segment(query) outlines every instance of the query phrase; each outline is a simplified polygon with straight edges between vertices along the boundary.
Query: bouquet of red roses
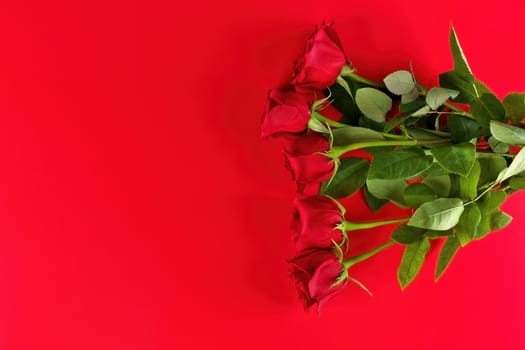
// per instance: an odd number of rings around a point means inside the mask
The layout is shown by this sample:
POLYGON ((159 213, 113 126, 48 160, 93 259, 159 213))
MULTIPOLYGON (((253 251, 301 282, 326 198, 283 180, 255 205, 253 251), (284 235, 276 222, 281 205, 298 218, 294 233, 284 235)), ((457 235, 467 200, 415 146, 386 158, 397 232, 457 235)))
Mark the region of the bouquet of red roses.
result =
POLYGON ((510 193, 525 188, 525 132, 522 119, 525 115, 525 93, 510 93, 501 101, 480 81, 473 75, 453 29, 450 33, 450 43, 455 69, 439 75, 440 86, 428 88, 418 82, 412 71, 400 70, 387 75, 381 83, 359 76, 350 62, 332 25, 324 23, 308 39, 305 52, 296 62, 293 80, 288 85, 270 90, 262 122, 261 137, 284 137, 286 144, 284 151, 286 164, 297 187, 292 224, 292 236, 298 253, 289 262, 291 275, 306 309, 317 304, 318 309, 329 299, 338 293, 351 281, 363 286, 347 273, 350 267, 395 244, 405 245, 405 250, 398 269, 398 281, 403 289, 414 280, 424 262, 432 239, 444 240, 437 263, 435 277, 440 278, 459 248, 509 224, 511 217, 501 211, 500 206, 510 193), (353 222, 345 220, 345 207, 338 201, 358 191, 362 192, 370 209, 377 211, 389 201, 402 208, 412 208, 412 216, 392 220, 353 222), (371 228, 388 224, 398 224, 388 241, 363 254, 352 256, 348 236, 349 231, 371 228), (325 112, 330 104, 339 112, 340 118, 329 117, 325 112))

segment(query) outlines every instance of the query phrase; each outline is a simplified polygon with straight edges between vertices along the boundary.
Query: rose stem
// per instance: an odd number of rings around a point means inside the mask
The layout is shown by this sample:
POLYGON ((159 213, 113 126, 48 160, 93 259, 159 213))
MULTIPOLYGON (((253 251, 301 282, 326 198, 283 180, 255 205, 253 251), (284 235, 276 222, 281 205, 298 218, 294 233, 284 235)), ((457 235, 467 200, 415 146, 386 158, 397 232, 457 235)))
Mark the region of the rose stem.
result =
POLYGON ((347 269, 354 265, 367 259, 373 256, 396 243, 395 241, 391 240, 365 253, 346 259, 342 261, 343 266, 347 269))
POLYGON ((343 74, 344 77, 347 77, 357 82, 363 83, 368 85, 380 88, 384 88, 385 86, 384 84, 373 81, 363 77, 353 72, 348 72, 343 74))
POLYGON ((443 143, 447 143, 451 141, 450 139, 440 139, 438 140, 424 140, 420 141, 416 140, 401 140, 379 141, 359 142, 352 144, 344 146, 336 146, 331 148, 325 155, 332 159, 336 159, 348 152, 359 149, 364 148, 374 147, 391 146, 409 146, 426 145, 443 143))
POLYGON ((399 218, 401 219, 396 219, 377 221, 373 222, 361 223, 357 223, 348 221, 344 221, 343 224, 345 231, 350 231, 354 230, 367 229, 390 224, 407 222, 410 218, 399 218))
POLYGON ((324 122, 328 124, 333 127, 337 128, 348 127, 349 125, 337 122, 326 117, 317 112, 313 112, 311 116, 321 122, 324 122))

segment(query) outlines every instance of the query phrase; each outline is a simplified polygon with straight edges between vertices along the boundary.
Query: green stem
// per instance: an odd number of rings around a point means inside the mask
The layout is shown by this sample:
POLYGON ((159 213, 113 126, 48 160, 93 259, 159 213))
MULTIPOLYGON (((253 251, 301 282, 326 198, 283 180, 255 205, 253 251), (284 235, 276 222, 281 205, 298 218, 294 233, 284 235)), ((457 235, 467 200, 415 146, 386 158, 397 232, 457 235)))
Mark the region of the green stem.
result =
POLYGON ((448 102, 445 102, 444 105, 445 106, 453 111, 458 113, 458 115, 460 115, 471 118, 474 118, 474 116, 470 113, 463 110, 455 106, 448 102))
MULTIPOLYGON (((455 114, 463 116, 470 118, 474 118, 472 114, 461 109, 455 106, 448 102, 445 102, 443 105, 447 107, 451 110, 457 113, 455 113, 455 114)), ((428 91, 425 87, 418 83, 419 93, 420 96, 424 97, 427 95, 428 91)))
POLYGON ((381 226, 390 224, 407 222, 410 218, 399 218, 401 219, 396 219, 377 221, 373 222, 361 223, 357 223, 348 221, 344 221, 343 224, 345 231, 351 231, 356 230, 373 228, 381 226))
POLYGON ((407 146, 428 145, 435 144, 446 143, 450 142, 450 139, 441 139, 437 140, 405 140, 377 141, 359 142, 343 146, 338 146, 332 147, 329 151, 324 154, 331 159, 338 159, 344 154, 358 149, 365 148, 373 147, 394 146, 407 146))
POLYGON ((456 115, 463 116, 471 118, 473 118, 474 117, 470 114, 464 111, 459 112, 453 111, 449 111, 445 112, 441 111, 430 111, 426 113, 428 114, 445 115, 456 115))
POLYGON ((311 117, 312 117, 323 123, 325 123, 332 127, 339 128, 348 127, 349 125, 337 122, 326 117, 317 112, 313 112, 311 113, 311 117))
POLYGON ((395 241, 391 240, 367 252, 347 259, 343 260, 342 265, 347 269, 354 265, 367 259, 375 255, 385 249, 395 244, 395 241))
POLYGON ((485 190, 474 199, 464 203, 464 206, 470 205, 470 204, 474 203, 482 197, 488 192, 498 185, 498 183, 497 182, 493 182, 489 184, 489 185, 485 190))
POLYGON ((487 152, 477 151, 477 157, 490 157, 501 156, 506 157, 513 158, 517 155, 515 154, 503 153, 499 153, 487 152))
POLYGON ((341 75, 348 78, 349 78, 357 82, 380 88, 384 88, 386 86, 382 83, 376 82, 363 77, 359 75, 354 72, 345 72, 341 75))
POLYGON ((382 134, 385 138, 393 140, 407 140, 407 137, 403 135, 400 135, 388 133, 384 133, 382 134))
POLYGON ((512 188, 510 187, 512 186, 509 185, 505 186, 499 189, 502 191, 506 191, 505 192, 510 189, 512 188))

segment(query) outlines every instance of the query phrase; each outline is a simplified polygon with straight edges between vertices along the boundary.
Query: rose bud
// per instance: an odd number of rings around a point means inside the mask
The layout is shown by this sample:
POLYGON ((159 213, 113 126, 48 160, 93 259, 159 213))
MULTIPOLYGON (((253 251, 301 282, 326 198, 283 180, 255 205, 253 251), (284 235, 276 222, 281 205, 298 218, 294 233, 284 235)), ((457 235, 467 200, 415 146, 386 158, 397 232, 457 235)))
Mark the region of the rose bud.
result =
MULTIPOLYGON (((307 135, 303 135, 289 139, 284 151, 286 166, 291 173, 293 178, 297 185, 297 191, 301 194, 305 194, 307 189, 312 188, 319 190, 320 183, 329 179, 334 169, 334 163, 327 157, 320 153, 328 151, 330 147, 327 138, 319 134, 314 133, 307 135)), ((307 193, 313 195, 319 192, 307 193)))
POLYGON ((308 40, 304 56, 299 59, 296 63, 294 83, 298 91, 321 91, 326 89, 335 83, 343 67, 349 62, 339 39, 332 27, 333 23, 324 23, 308 40))
POLYGON ((344 238, 344 233, 341 226, 344 222, 344 214, 342 210, 334 200, 325 196, 313 196, 304 198, 296 198, 294 202, 295 207, 291 227, 294 242, 298 251, 306 250, 312 248, 328 248, 333 246, 334 242, 338 243, 342 243, 344 238))
POLYGON ((265 111, 263 115, 261 134, 263 139, 276 134, 289 133, 301 133, 307 130, 309 121, 311 114, 311 109, 313 97, 299 93, 289 88, 287 89, 273 89, 269 91, 265 111))
POLYGON ((304 304, 305 310, 316 304, 318 313, 325 302, 341 291, 347 285, 347 278, 340 278, 345 275, 343 266, 336 256, 328 249, 314 249, 302 253, 288 261, 290 265, 290 276, 295 283, 300 298, 304 304))

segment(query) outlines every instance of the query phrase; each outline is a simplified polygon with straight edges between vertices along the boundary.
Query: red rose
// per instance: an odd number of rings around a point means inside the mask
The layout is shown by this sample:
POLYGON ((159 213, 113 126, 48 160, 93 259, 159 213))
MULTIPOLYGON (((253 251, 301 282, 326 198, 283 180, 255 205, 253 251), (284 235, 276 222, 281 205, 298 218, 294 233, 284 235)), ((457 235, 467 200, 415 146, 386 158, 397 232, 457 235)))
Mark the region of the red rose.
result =
MULTIPOLYGON (((304 194, 307 190, 311 188, 318 191, 320 183, 329 179, 334 169, 334 163, 327 157, 319 153, 328 151, 330 146, 328 140, 320 134, 316 134, 302 135, 295 138, 291 138, 287 144, 284 151, 286 162, 286 166, 290 171, 297 184, 297 189, 299 193, 304 194)), ((307 193, 313 195, 319 192, 307 193)))
POLYGON ((344 65, 349 63, 341 43, 336 33, 332 27, 332 23, 328 24, 324 24, 309 38, 304 56, 299 59, 296 65, 294 82, 298 91, 324 90, 334 84, 344 65))
POLYGON ((317 303, 317 311, 319 312, 324 303, 343 289, 347 283, 347 279, 336 285, 334 284, 343 272, 343 266, 332 252, 327 249, 315 249, 300 254, 289 261, 290 267, 290 275, 295 283, 300 298, 303 302, 306 310, 317 303))
POLYGON ((273 89, 269 91, 265 111, 263 117, 262 124, 261 137, 266 138, 272 135, 283 133, 299 133, 303 132, 307 129, 311 111, 312 102, 313 98, 308 95, 301 94, 293 90, 287 89, 273 89))
POLYGON ((331 198, 324 196, 312 196, 303 198, 296 198, 294 202, 295 208, 291 226, 293 237, 297 250, 300 251, 312 248, 328 248, 333 246, 333 241, 340 243, 343 239, 343 232, 336 227, 344 221, 343 213, 336 203, 331 198))

